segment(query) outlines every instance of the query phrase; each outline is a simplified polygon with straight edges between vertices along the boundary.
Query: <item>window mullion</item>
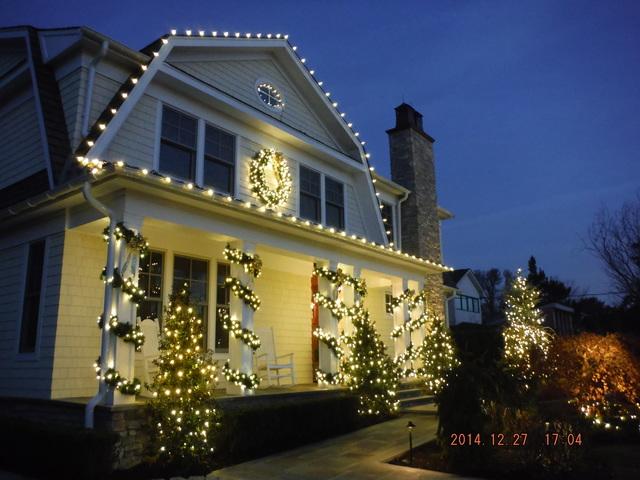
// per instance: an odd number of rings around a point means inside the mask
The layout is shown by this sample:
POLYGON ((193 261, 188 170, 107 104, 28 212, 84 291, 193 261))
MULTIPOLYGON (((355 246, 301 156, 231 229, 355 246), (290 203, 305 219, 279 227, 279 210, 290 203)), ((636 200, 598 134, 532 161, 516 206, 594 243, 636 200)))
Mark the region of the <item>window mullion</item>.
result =
POLYGON ((199 117, 197 127, 196 150, 196 160, 195 179, 195 183, 199 185, 204 185, 204 161, 205 139, 205 121, 199 117))

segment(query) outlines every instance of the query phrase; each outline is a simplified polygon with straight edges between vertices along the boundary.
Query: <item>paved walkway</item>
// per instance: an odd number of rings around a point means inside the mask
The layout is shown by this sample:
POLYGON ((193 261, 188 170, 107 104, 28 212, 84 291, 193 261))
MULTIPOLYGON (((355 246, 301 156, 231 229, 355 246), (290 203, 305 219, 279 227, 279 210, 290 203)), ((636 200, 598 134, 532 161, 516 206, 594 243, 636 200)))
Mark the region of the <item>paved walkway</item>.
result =
POLYGON ((382 423, 345 435, 299 448, 219 470, 211 473, 206 479, 233 480, 347 480, 404 480, 463 479, 461 477, 443 473, 387 464, 386 461, 400 454, 408 449, 408 436, 406 425, 409 419, 416 424, 413 434, 415 446, 434 439, 437 425, 437 417, 424 415, 404 415, 399 418, 382 423))

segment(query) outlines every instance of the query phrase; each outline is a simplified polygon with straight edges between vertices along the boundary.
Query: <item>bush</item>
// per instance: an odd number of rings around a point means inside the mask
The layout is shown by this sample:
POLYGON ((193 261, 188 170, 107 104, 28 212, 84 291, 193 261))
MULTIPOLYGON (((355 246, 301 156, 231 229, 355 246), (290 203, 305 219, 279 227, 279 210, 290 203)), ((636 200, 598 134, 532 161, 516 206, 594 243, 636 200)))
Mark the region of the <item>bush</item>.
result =
POLYGON ((112 432, 97 431, 44 423, 9 417, 0 417, 0 429, 5 439, 0 450, 0 466, 5 469, 28 475, 40 476, 49 479, 63 478, 68 479, 97 479, 106 478, 111 472, 115 457, 115 447, 119 436, 112 432))

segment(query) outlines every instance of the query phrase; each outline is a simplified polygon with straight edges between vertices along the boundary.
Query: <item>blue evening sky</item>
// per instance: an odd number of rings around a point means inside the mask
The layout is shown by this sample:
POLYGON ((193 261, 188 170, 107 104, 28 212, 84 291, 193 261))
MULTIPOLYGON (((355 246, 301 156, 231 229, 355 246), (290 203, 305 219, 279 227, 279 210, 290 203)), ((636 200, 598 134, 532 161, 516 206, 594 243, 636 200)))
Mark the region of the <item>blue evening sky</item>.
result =
POLYGON ((443 238, 445 261, 455 267, 488 268, 523 268, 532 253, 546 272, 595 293, 611 291, 599 263, 584 249, 584 237, 595 212, 601 205, 616 209, 640 188, 640 1, 455 1, 445 2, 415 1, 175 1, 3 0, 0 6, 0 25, 29 24, 40 27, 87 25, 134 48, 140 48, 172 28, 287 33, 360 131, 379 171, 389 174, 386 130, 394 125, 394 108, 404 100, 423 113, 425 130, 435 138, 439 203, 455 213, 456 218, 445 223, 443 238))

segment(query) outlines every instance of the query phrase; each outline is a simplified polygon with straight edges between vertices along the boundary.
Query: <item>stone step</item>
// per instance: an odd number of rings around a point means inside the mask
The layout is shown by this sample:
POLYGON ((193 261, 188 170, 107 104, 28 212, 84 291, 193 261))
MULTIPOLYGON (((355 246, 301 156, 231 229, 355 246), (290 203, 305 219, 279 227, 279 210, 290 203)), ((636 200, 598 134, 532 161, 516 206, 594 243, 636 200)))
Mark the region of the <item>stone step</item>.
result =
POLYGON ((427 415, 437 415, 437 407, 433 402, 428 404, 411 406, 401 410, 403 414, 427 415))
POLYGON ((418 388, 412 388, 410 389, 400 389, 396 391, 396 398, 401 399, 421 396, 425 394, 423 390, 418 388))
POLYGON ((433 404, 433 396, 421 394, 422 395, 403 398, 399 400, 401 410, 402 409, 413 406, 422 405, 433 404))

